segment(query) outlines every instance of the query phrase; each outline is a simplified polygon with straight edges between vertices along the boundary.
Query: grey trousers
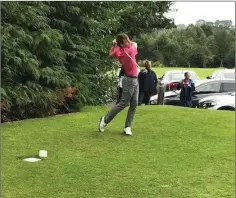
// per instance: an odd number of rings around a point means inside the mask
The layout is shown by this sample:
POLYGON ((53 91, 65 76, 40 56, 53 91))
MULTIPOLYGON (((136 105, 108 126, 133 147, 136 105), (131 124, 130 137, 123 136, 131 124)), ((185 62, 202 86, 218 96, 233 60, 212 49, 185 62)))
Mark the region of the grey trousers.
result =
POLYGON ((139 88, 138 79, 136 78, 132 78, 125 76, 122 82, 122 94, 121 99, 118 104, 115 105, 107 114, 104 119, 105 123, 107 124, 112 121, 115 116, 126 107, 130 105, 127 116, 125 127, 131 127, 131 126, 138 103, 139 88))

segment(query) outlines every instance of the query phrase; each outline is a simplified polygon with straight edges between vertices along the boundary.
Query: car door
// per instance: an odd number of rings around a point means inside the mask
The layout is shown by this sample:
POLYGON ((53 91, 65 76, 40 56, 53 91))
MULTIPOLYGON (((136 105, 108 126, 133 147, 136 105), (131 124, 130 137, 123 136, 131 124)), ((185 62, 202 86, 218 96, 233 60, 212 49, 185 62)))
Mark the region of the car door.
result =
POLYGON ((200 100, 206 97, 216 95, 220 95, 221 86, 221 82, 210 82, 199 86, 199 87, 196 88, 196 90, 193 95, 193 105, 194 107, 198 106, 198 104, 199 100, 200 100))
POLYGON ((235 82, 223 82, 221 87, 221 91, 219 91, 224 93, 227 92, 235 92, 235 82))
POLYGON ((164 98, 164 103, 165 105, 180 106, 182 105, 180 99, 180 94, 179 92, 176 96, 168 97, 164 98))

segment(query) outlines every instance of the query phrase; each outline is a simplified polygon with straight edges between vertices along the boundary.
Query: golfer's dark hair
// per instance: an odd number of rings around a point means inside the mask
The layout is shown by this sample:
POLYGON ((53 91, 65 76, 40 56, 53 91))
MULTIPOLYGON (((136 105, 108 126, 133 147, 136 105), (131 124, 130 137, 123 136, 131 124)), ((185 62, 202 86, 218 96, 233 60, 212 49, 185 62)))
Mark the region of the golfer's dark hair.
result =
POLYGON ((124 39, 129 40, 129 38, 127 34, 123 33, 119 34, 117 36, 117 42, 122 42, 123 40, 124 39))

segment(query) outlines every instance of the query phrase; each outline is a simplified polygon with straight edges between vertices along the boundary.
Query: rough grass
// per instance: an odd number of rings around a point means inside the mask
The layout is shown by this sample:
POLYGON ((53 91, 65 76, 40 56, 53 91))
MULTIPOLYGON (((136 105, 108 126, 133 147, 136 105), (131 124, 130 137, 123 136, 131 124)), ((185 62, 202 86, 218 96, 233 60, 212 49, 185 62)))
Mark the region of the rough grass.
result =
POLYGON ((212 111, 193 109, 186 109, 168 106, 145 106, 138 109, 133 127, 133 136, 127 137, 122 134, 123 125, 127 111, 122 112, 106 129, 104 133, 97 133, 97 124, 100 117, 107 111, 107 107, 94 108, 85 108, 82 113, 41 119, 30 120, 2 125, 2 197, 7 198, 106 198, 127 198, 142 198, 146 197, 155 198, 202 198, 206 197, 213 198, 234 197, 234 133, 235 127, 234 118, 234 112, 212 111), (29 163, 22 161, 23 158, 37 155, 40 149, 47 149, 49 158, 36 163, 29 163))

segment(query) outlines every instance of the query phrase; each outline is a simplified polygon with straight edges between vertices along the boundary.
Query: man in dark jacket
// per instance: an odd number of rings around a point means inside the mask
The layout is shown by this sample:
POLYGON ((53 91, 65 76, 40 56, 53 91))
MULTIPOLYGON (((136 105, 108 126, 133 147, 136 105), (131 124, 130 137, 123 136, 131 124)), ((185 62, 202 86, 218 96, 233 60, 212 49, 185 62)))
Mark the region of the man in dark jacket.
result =
POLYGON ((184 74, 185 78, 185 79, 180 82, 177 86, 177 90, 180 90, 181 89, 180 95, 180 99, 183 105, 183 106, 188 107, 192 107, 192 94, 195 89, 195 87, 194 83, 190 78, 190 74, 191 73, 187 72, 184 74))
POLYGON ((156 94, 157 81, 157 77, 154 71, 151 70, 151 63, 150 61, 146 61, 145 64, 145 69, 141 71, 138 77, 139 81, 139 105, 142 105, 140 104, 145 103, 145 105, 149 105, 150 103, 150 97, 155 94, 156 94))

